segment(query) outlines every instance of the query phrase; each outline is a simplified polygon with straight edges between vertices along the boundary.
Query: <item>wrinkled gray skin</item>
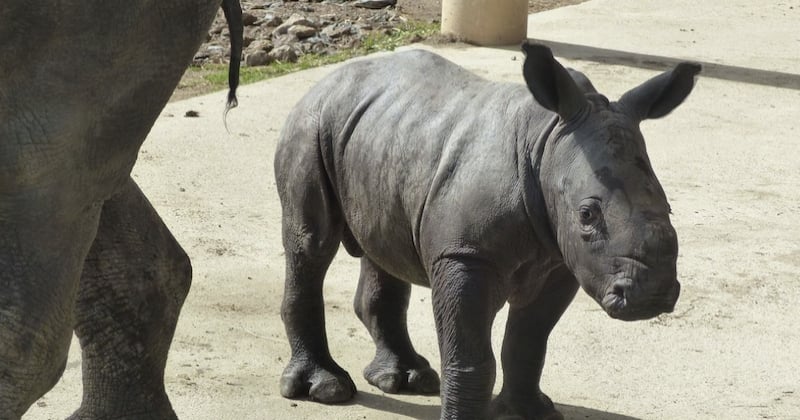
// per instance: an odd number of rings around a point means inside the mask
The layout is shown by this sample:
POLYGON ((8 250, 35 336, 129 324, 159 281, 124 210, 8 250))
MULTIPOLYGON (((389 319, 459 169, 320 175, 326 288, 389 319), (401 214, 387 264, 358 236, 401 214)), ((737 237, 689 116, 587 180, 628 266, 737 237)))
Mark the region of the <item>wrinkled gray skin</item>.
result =
MULTIPOLYGON (((141 144, 209 28, 221 0, 88 0, 75 2, 3 0, 0 4, 0 141, 0 419, 19 419, 29 406, 55 384, 64 370, 73 329, 78 334, 83 352, 83 400, 73 419, 175 419, 163 382, 164 366, 179 312, 192 278, 189 260, 129 175, 141 144)), ((223 7, 231 23, 234 55, 240 47, 241 11, 237 0, 225 0, 223 7)), ((231 106, 234 102, 238 68, 232 71, 231 106)))
POLYGON ((565 71, 545 46, 525 44, 524 85, 488 82, 431 53, 417 50, 354 63, 340 68, 313 88, 288 117, 275 155, 275 171, 283 212, 283 241, 286 252, 286 282, 282 314, 293 355, 280 381, 282 395, 289 398, 306 397, 329 404, 353 398, 355 387, 347 373, 331 359, 325 334, 322 292, 323 277, 341 241, 353 256, 361 257, 362 268, 354 308, 377 346, 375 359, 363 370, 367 381, 385 392, 439 392, 439 378, 410 342, 405 321, 411 284, 430 286, 441 357, 441 418, 562 418, 539 386, 549 333, 581 285, 612 317, 627 320, 648 318, 672 310, 680 292, 676 276, 677 238, 670 221, 667 199, 649 163, 639 126, 640 120, 665 116, 689 94, 700 66, 685 63, 629 91, 617 102, 608 102, 581 73, 565 71), (496 370, 490 339, 492 320, 505 301, 511 304, 502 352, 503 388, 498 397, 490 403, 496 370))

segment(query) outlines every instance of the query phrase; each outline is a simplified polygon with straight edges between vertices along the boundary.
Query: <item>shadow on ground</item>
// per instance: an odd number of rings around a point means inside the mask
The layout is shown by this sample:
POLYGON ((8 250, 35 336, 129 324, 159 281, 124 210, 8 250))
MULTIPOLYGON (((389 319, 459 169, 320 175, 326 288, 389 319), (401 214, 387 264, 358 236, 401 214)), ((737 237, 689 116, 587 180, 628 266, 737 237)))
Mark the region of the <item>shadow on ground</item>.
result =
MULTIPOLYGON (((362 391, 358 391, 356 398, 351 403, 355 405, 360 405, 373 410, 380 411, 413 418, 421 420, 438 420, 440 413, 440 404, 426 405, 396 399, 386 395, 380 395, 362 391)), ((584 407, 560 404, 555 404, 560 412, 564 415, 566 420, 580 420, 584 419, 597 420, 640 420, 637 418, 598 410, 584 407)))
POLYGON ((641 420, 638 418, 594 409, 590 408, 570 405, 556 404, 557 409, 563 414, 566 420, 579 420, 583 419, 598 420, 641 420))
POLYGON ((375 394, 359 390, 351 404, 360 405, 373 410, 386 412, 422 420, 438 420, 440 413, 440 406, 438 403, 433 405, 426 405, 395 399, 390 396, 375 394))
MULTIPOLYGON (((622 65, 662 71, 672 67, 682 61, 695 61, 703 66, 702 76, 732 81, 790 89, 800 90, 800 74, 772 71, 693 60, 689 58, 678 58, 629 52, 547 40, 532 39, 530 40, 546 45, 551 48, 556 56, 576 60, 591 61, 608 64, 622 65)), ((517 46, 507 48, 510 50, 519 51, 517 46)))

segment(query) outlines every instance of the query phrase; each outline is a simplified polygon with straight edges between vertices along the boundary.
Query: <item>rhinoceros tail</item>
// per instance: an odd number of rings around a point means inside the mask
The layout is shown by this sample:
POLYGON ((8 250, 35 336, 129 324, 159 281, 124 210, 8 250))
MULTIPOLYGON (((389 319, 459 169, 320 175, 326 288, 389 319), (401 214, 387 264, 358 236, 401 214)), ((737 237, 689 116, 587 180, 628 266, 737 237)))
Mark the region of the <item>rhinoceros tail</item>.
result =
POLYGON ((241 6, 238 0, 222 0, 222 8, 229 27, 231 47, 228 81, 229 85, 229 91, 223 119, 231 109, 238 106, 238 100, 236 96, 236 91, 239 84, 239 76, 243 45, 243 23, 241 6))

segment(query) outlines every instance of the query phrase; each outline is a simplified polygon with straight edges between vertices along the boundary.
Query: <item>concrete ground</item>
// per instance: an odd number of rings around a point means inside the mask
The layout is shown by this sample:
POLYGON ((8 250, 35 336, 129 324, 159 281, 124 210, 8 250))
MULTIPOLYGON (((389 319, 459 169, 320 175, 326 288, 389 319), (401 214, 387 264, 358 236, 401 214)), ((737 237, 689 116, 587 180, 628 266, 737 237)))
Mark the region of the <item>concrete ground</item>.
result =
MULTIPOLYGON (((701 62, 706 68, 687 102, 667 118, 642 123, 652 163, 670 199, 680 243, 679 273, 684 290, 674 314, 629 324, 609 319, 582 291, 552 334, 542 386, 570 419, 800 419, 800 226, 800 28, 800 0, 757 2, 746 0, 595 0, 529 17, 529 36, 549 44, 564 63, 585 72, 600 91, 613 98, 681 59, 701 62)), ((301 72, 241 88, 240 107, 229 114, 227 134, 220 120, 224 94, 217 93, 168 105, 144 146, 134 176, 193 259, 196 277, 174 340, 166 377, 167 387, 179 416, 186 419, 436 419, 439 413, 438 397, 385 395, 362 380, 361 369, 373 356, 371 340, 350 309, 359 267, 356 260, 343 256, 333 263, 325 288, 329 336, 333 355, 352 375, 360 391, 354 402, 336 407, 280 398, 276 384, 290 353, 279 316, 283 274, 279 208, 271 168, 277 136, 289 109, 312 85, 336 66, 301 72), (200 118, 184 118, 188 110, 200 111, 200 118)), ((490 79, 521 82, 521 54, 515 50, 446 46, 427 47, 490 79)), ((25 419, 60 419, 72 412, 80 402, 80 355, 75 342, 63 381, 31 408, 25 419)), ((439 367, 428 289, 414 288, 409 318, 411 333, 418 350, 439 367)), ((495 347, 498 354, 506 314, 501 313, 495 325, 495 347)))

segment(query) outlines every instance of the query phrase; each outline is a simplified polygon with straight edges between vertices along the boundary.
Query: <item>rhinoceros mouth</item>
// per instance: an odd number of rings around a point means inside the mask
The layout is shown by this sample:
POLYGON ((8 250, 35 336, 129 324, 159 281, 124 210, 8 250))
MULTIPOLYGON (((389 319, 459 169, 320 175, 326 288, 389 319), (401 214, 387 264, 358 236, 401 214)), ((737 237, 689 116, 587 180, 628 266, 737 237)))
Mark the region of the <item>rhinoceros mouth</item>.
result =
MULTIPOLYGON (((608 315, 613 318, 626 321, 631 321, 649 319, 664 313, 671 313, 674 309, 678 292, 674 292, 674 296, 655 296, 642 302, 631 302, 628 298, 626 292, 632 283, 632 279, 617 279, 611 289, 603 297, 601 301, 601 305, 608 315)), ((675 291, 680 289, 679 283, 676 283, 675 291)))
POLYGON ((617 291, 611 291, 604 296, 601 302, 602 307, 607 313, 607 314, 613 318, 619 319, 620 317, 625 311, 627 307, 627 300, 624 295, 624 294, 617 291))

